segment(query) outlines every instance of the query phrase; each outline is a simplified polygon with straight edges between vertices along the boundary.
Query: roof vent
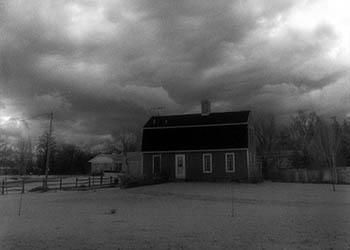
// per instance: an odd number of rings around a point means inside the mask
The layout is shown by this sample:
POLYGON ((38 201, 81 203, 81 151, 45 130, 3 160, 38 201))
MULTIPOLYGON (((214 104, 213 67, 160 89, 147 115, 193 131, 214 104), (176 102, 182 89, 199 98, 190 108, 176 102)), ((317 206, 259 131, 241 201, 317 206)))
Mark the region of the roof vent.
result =
POLYGON ((201 114, 202 116, 206 116, 210 114, 211 110, 211 105, 209 100, 202 100, 201 103, 201 114))

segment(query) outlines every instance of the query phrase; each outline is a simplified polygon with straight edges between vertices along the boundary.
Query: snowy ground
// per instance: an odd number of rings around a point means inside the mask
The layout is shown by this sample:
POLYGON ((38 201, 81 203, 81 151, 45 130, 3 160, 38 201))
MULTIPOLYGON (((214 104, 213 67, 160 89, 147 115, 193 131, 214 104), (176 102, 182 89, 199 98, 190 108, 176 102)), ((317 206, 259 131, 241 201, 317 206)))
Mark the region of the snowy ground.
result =
POLYGON ((8 195, 0 196, 0 250, 15 249, 27 250, 56 249, 160 249, 313 249, 350 249, 350 186, 339 185, 335 194, 330 185, 279 183, 266 182, 261 184, 195 183, 173 183, 128 189, 115 188, 84 191, 62 191, 43 193, 27 193, 23 195, 22 215, 18 216, 19 195, 8 195), (232 193, 233 197, 234 217, 231 217, 232 193), (115 209, 115 214, 110 212, 115 209))

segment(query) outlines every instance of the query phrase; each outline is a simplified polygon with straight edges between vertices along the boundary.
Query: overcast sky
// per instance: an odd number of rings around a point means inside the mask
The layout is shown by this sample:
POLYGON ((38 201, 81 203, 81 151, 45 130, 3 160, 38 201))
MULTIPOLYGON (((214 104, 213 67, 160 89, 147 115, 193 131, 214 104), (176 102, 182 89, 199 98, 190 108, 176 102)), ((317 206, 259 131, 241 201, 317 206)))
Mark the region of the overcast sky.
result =
MULTIPOLYGON (((279 118, 288 117, 300 109, 316 111, 320 114, 343 117, 350 113, 350 83, 349 79, 350 55, 350 3, 346 0, 241 0, 231 1, 179 0, 77 1, 41 0, 0 0, 0 124, 4 124, 12 117, 22 118, 53 110, 55 134, 62 140, 84 144, 98 144, 112 138, 111 134, 119 128, 127 126, 141 127, 152 113, 152 108, 165 107, 161 114, 187 113, 198 112, 201 98, 211 99, 213 111, 225 111, 250 109, 274 112, 279 118)), ((38 123, 30 124, 31 131, 38 131, 38 123)), ((47 126, 47 121, 42 120, 41 126, 47 126)))

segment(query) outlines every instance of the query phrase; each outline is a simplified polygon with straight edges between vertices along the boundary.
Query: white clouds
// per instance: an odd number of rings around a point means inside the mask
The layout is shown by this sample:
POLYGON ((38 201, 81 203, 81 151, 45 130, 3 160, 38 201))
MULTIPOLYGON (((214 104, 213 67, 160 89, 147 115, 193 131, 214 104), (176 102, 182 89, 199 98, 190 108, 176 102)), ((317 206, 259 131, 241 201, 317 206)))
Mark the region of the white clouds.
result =
POLYGON ((258 108, 261 105, 270 107, 270 109, 279 114, 291 114, 296 112, 299 110, 305 110, 315 111, 322 115, 335 115, 344 118, 346 114, 350 111, 350 86, 348 78, 344 77, 326 86, 315 89, 310 89, 305 86, 298 87, 292 84, 285 83, 274 85, 266 85, 262 87, 258 95, 252 100, 258 108))
POLYGON ((346 79, 349 66, 349 18, 347 12, 348 3, 344 0, 334 3, 329 0, 316 1, 290 0, 208 1, 197 0, 183 1, 152 0, 114 1, 24 1, 16 0, 7 5, 2 13, 0 28, 2 35, 0 39, 1 90, 6 89, 6 97, 11 100, 12 114, 34 114, 45 109, 59 109, 70 114, 57 116, 57 123, 67 129, 66 134, 72 133, 76 119, 81 120, 81 137, 86 133, 93 134, 91 138, 107 135, 121 122, 141 122, 148 117, 148 109, 157 106, 165 106, 167 111, 193 111, 203 97, 211 99, 217 111, 222 110, 253 108, 257 106, 285 114, 300 109, 307 108, 335 113, 348 112, 345 99, 349 91, 346 79))
POLYGON ((261 88, 261 92, 266 93, 264 94, 279 95, 283 95, 281 96, 290 95, 297 95, 301 93, 302 92, 301 88, 298 87, 293 84, 289 83, 280 83, 282 84, 271 85, 269 84, 265 85, 261 88))
POLYGON ((315 110, 324 115, 331 114, 335 115, 339 115, 343 117, 349 112, 350 108, 350 86, 349 77, 345 77, 338 80, 337 81, 319 89, 315 89, 308 92, 304 94, 299 97, 300 103, 300 109, 304 106, 311 106, 315 110))
POLYGON ((68 110, 71 106, 71 105, 67 99, 59 93, 56 92, 56 93, 41 95, 40 96, 36 95, 33 100, 32 104, 36 106, 33 111, 38 112, 41 110, 43 112, 58 110, 68 110))
POLYGON ((169 111, 173 110, 177 108, 177 104, 170 98, 167 92, 164 88, 160 87, 151 87, 128 85, 124 87, 123 86, 122 90, 126 96, 122 97, 129 101, 134 102, 141 107, 145 108, 146 111, 152 108, 162 106, 166 107, 169 111))
POLYGON ((39 58, 37 66, 41 70, 43 74, 48 74, 48 76, 60 79, 65 79, 68 81, 72 81, 72 80, 85 82, 88 81, 103 81, 106 75, 106 65, 102 63, 91 61, 85 60, 76 56, 64 56, 55 54, 57 55, 45 55, 39 58))
POLYGON ((92 5, 81 5, 76 2, 70 2, 65 7, 67 14, 68 20, 66 28, 69 36, 72 40, 77 40, 78 42, 86 40, 103 40, 110 39, 117 31, 118 26, 114 23, 108 21, 105 16, 105 6, 96 4, 92 5))

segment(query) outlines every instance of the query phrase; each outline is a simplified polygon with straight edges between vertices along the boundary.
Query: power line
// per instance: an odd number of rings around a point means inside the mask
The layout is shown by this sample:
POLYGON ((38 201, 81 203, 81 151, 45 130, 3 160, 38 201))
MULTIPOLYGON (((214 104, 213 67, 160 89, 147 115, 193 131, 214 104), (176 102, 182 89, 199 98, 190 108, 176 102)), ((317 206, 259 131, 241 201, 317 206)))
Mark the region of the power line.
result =
POLYGON ((43 113, 36 115, 23 119, 19 120, 21 121, 25 121, 34 119, 41 116, 48 115, 46 116, 51 116, 52 112, 45 112, 47 113, 43 113))
POLYGON ((46 115, 50 117, 52 112, 44 112, 46 113, 41 113, 24 119, 12 118, 8 121, 4 123, 0 123, 0 126, 2 126, 14 123, 15 122, 24 122, 35 119, 36 118, 46 115))

